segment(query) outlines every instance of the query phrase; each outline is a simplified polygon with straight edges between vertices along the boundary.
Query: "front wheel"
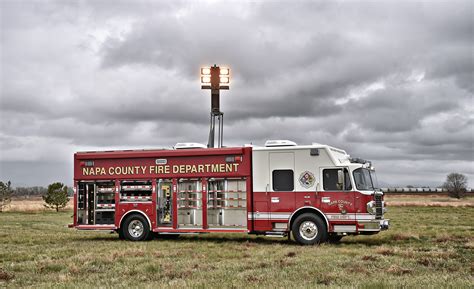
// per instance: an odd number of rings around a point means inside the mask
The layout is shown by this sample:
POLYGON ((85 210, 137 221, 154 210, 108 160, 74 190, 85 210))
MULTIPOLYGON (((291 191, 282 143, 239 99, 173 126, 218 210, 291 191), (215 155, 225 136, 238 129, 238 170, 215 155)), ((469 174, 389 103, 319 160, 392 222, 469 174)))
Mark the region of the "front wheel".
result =
POLYGON ((299 244, 305 245, 309 245, 318 244, 327 240, 327 232, 325 224, 321 218, 313 214, 309 213, 305 213, 297 217, 292 226, 292 232, 295 239, 299 244))
POLYGON ((134 214, 127 217, 123 223, 121 228, 123 235, 127 240, 134 241, 141 241, 149 239, 150 229, 147 221, 142 215, 134 214))

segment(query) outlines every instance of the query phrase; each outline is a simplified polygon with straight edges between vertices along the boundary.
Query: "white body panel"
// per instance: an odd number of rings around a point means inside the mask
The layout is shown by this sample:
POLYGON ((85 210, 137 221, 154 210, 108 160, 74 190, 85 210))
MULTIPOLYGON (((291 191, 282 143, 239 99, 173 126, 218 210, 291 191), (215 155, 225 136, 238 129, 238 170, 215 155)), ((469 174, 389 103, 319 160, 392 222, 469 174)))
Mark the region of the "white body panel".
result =
POLYGON ((294 170, 294 182, 295 186, 294 190, 302 192, 307 191, 314 191, 319 190, 318 185, 320 182, 320 167, 338 167, 342 166, 351 167, 351 171, 362 166, 359 164, 351 164, 349 155, 344 151, 326 145, 314 144, 312 145, 302 146, 259 147, 254 147, 252 151, 253 183, 253 191, 257 192, 272 191, 271 185, 272 183, 272 171, 276 169, 290 169, 294 170), (309 187, 303 187, 299 181, 300 175, 306 172, 310 172, 314 175, 315 181, 313 185, 309 187), (311 149, 318 149, 318 155, 311 155, 311 149))

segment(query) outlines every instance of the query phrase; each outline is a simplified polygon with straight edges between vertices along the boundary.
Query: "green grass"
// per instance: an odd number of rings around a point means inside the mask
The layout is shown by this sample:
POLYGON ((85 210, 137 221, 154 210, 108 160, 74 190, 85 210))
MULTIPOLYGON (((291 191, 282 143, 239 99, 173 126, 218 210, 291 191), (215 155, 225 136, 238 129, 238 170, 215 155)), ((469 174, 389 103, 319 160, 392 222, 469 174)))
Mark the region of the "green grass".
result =
POLYGON ((339 245, 326 244, 307 247, 299 246, 284 239, 249 236, 245 234, 217 234, 184 236, 176 240, 159 240, 137 243, 118 240, 117 235, 104 232, 77 231, 65 227, 70 221, 71 212, 24 213, 12 212, 0 213, 0 287, 200 287, 212 288, 231 287, 350 287, 373 288, 387 287, 434 288, 473 288, 474 208, 424 207, 391 207, 387 217, 392 219, 392 229, 373 236, 345 237, 339 245))

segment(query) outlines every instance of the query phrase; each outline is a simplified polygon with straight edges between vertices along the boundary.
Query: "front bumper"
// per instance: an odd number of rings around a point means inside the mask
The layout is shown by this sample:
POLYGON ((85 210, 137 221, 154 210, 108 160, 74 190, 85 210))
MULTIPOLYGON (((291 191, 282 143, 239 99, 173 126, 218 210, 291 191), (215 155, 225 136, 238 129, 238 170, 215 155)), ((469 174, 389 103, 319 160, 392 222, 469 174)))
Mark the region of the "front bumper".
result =
POLYGON ((377 232, 389 229, 390 223, 388 219, 384 219, 380 220, 374 220, 370 221, 358 222, 358 231, 363 232, 377 232))

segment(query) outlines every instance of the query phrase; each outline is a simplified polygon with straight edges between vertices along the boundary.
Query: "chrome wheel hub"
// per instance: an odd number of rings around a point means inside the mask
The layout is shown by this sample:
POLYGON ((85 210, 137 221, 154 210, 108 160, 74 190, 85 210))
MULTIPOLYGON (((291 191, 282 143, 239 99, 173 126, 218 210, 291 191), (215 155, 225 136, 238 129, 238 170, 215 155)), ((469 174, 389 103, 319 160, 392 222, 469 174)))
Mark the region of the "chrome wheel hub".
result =
POLYGON ((131 236, 136 238, 140 237, 143 233, 144 231, 144 227, 142 222, 138 220, 133 220, 128 226, 128 231, 131 236))
POLYGON ((305 221, 301 223, 299 227, 300 236, 306 240, 311 240, 315 239, 318 234, 318 230, 316 225, 314 222, 310 221, 305 221))

